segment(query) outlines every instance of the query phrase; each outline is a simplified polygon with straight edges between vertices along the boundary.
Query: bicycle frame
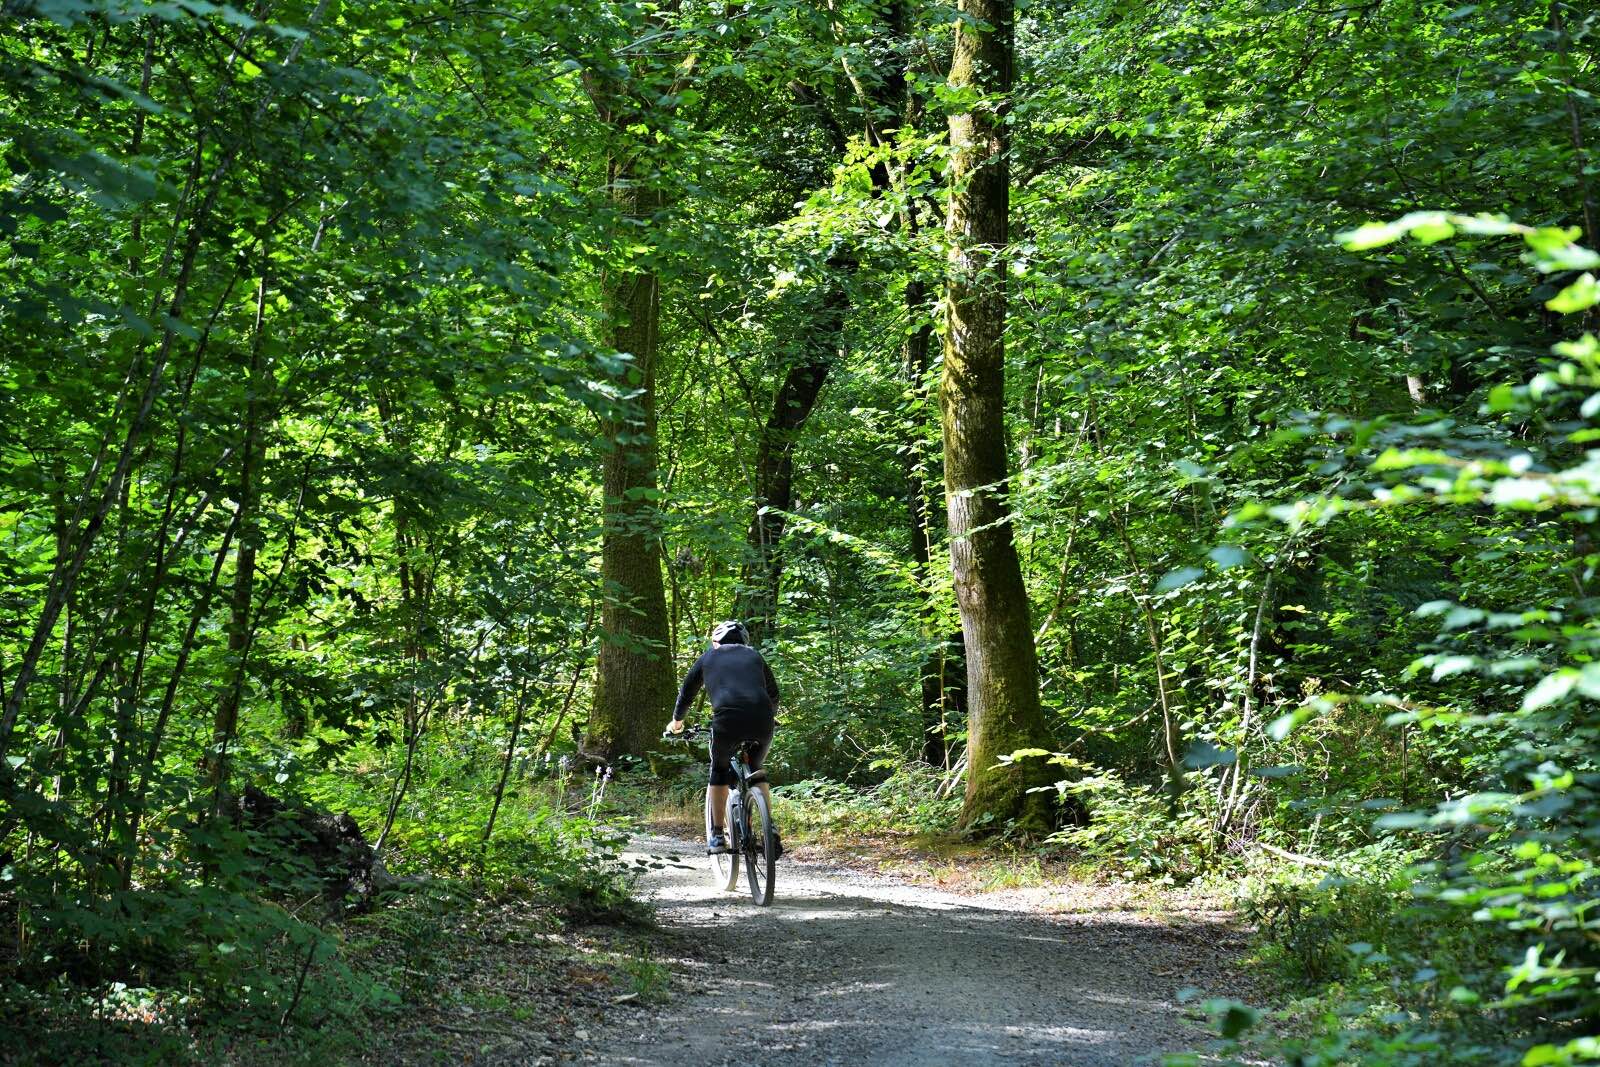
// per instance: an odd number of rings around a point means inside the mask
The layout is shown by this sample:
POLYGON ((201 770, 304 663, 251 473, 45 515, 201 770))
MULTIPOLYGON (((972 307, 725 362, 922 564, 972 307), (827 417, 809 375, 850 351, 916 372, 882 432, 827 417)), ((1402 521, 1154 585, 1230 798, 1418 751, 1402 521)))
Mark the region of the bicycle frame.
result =
POLYGON ((753 742, 744 742, 739 746, 730 760, 730 766, 736 778, 736 785, 730 788, 735 790, 729 799, 733 802, 735 817, 727 829, 730 834, 730 846, 735 855, 741 854, 742 848, 741 838, 746 822, 743 816, 748 809, 750 792, 757 783, 766 781, 764 771, 754 772, 749 769, 748 754, 753 742))
POLYGON ((730 794, 728 829, 733 864, 736 868, 740 860, 744 862, 750 896, 759 907, 769 905, 772 900, 775 876, 771 852, 775 836, 768 799, 753 788, 766 781, 765 771, 750 771, 748 757, 753 741, 740 744, 730 762, 737 781, 735 791, 730 794), (753 809, 760 811, 760 830, 756 831, 753 809))
MULTIPOLYGON (((741 861, 745 867, 752 900, 763 906, 771 903, 774 877, 773 857, 768 855, 776 840, 768 799, 756 788, 767 781, 764 770, 752 770, 749 765, 750 752, 757 742, 745 741, 737 746, 727 765, 734 775, 734 784, 730 785, 725 812, 725 828, 729 846, 726 852, 712 853, 712 866, 717 882, 722 889, 732 891, 736 886, 741 861)), ((665 735, 669 739, 679 738, 685 742, 710 736, 710 730, 696 729, 677 735, 665 735)), ((708 832, 714 821, 708 790, 706 816, 708 832)))

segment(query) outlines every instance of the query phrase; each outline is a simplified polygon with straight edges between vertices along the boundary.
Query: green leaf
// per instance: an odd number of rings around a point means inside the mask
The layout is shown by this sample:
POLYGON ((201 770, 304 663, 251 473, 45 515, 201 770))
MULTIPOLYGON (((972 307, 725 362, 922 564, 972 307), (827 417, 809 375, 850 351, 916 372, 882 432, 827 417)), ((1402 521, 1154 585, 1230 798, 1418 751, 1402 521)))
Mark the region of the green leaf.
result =
POLYGON ((1480 214, 1470 217, 1453 216, 1452 221, 1463 233, 1482 236, 1505 236, 1519 232, 1522 228, 1512 223, 1502 215, 1480 214))
POLYGON ((1411 229, 1411 236, 1424 245, 1431 245, 1450 238, 1456 234, 1456 228, 1449 222, 1442 219, 1418 222, 1411 229))
POLYGON ((1159 593, 1169 592, 1183 587, 1204 576, 1204 570, 1194 567, 1185 567, 1170 572, 1163 576, 1156 584, 1154 592, 1159 593))
POLYGON ((1310 714, 1309 710, 1302 708, 1280 716, 1267 726, 1266 732, 1269 737, 1276 741, 1281 741, 1288 737, 1310 714))
POLYGON ((1404 235, 1405 229, 1393 223, 1384 223, 1368 222, 1354 230, 1340 233, 1335 238, 1349 251, 1363 251, 1385 246, 1397 240, 1404 235))
POLYGON ((1585 273, 1566 287, 1554 297, 1545 302, 1548 308, 1559 313, 1568 314, 1588 309, 1600 302, 1600 284, 1592 273, 1585 273))
POLYGON ((1549 273, 1571 270, 1589 270, 1600 267, 1600 254, 1588 248, 1569 242, 1554 244, 1536 252, 1536 265, 1542 272, 1549 273))
POLYGON ((1388 448, 1376 458, 1370 468, 1375 471, 1391 471, 1408 469, 1419 466, 1435 466, 1449 464, 1453 458, 1446 453, 1438 450, 1388 448))
POLYGON ((1424 827, 1430 824, 1430 819, 1426 815, 1416 812, 1396 812, 1382 815, 1373 821, 1374 827, 1381 830, 1412 829, 1424 827))
POLYGON ((1221 749, 1203 740, 1196 740, 1189 747, 1183 759, 1184 766, 1197 770, 1217 766, 1232 766, 1237 760, 1237 753, 1232 750, 1221 749))
POLYGON ((1449 655, 1439 659, 1433 663, 1432 678, 1436 681, 1458 674, 1475 669, 1478 665, 1479 661, 1476 657, 1464 655, 1449 655))
POLYGON ((1207 1002, 1203 1006, 1214 1021, 1220 1036, 1228 1040, 1234 1040, 1260 1022, 1260 1013, 1255 1009, 1237 1001, 1219 999, 1207 1002))
POLYGON ((1559 701, 1568 696, 1580 680, 1580 672, 1572 669, 1563 669, 1543 678, 1525 694, 1521 706, 1523 712, 1534 711, 1559 701))
POLYGON ((1232 545, 1218 545, 1210 550, 1208 556, 1219 568, 1227 569, 1242 565, 1247 562, 1248 556, 1242 549, 1232 545))

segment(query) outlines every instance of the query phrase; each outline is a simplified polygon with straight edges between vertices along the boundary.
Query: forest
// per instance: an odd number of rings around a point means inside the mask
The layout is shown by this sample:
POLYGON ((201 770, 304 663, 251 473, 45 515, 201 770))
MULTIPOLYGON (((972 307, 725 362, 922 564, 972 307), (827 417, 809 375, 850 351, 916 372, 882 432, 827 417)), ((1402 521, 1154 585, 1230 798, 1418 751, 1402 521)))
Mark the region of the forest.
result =
POLYGON ((1071 881, 1225 897, 1251 982, 1201 991, 1212 1028, 1163 1063, 1567 1065, 1600 1062, 1600 459, 1599 9, 1580 0, 1146 0, 0 0, 0 1036, 0 1062, 454 1062, 367 1044, 436 996, 422 963, 492 913, 547 914, 553 942, 605 936, 628 1006, 668 1000, 629 836, 661 811, 699 812, 705 762, 662 745, 679 683, 720 619, 742 619, 783 688, 770 764, 778 821, 803 861, 844 841, 916 843, 1071 881))

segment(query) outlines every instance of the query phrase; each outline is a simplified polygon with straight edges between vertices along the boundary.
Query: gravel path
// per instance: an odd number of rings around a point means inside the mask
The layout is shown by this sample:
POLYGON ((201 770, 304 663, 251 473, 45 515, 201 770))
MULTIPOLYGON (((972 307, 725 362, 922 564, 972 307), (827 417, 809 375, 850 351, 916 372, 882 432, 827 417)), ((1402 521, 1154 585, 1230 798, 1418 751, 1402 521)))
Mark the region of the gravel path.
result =
POLYGON ((1172 924, 1135 911, 1091 910, 1057 916, 1038 913, 1039 895, 1020 891, 963 897, 882 877, 787 858, 779 863, 775 904, 756 909, 745 894, 723 894, 711 885, 703 850, 690 841, 640 836, 631 852, 679 862, 647 875, 642 886, 665 927, 693 946, 689 981, 663 1009, 625 1009, 590 1040, 587 1060, 627 1065, 886 1065, 890 1067, 990 1063, 1120 1067, 1157 1061, 1161 1053, 1200 1047, 1207 1035, 1176 1006, 1176 990, 1188 985, 1212 987, 1225 963, 1226 928, 1207 924, 1172 924))

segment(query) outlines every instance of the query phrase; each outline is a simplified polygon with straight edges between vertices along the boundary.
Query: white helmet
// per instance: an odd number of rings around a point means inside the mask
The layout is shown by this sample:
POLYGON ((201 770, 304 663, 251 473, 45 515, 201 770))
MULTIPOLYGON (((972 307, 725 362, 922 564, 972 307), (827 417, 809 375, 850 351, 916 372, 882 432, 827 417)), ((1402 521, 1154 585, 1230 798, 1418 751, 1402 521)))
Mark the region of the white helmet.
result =
POLYGON ((736 620, 719 622, 713 629, 710 638, 713 644, 743 644, 748 645, 750 641, 750 635, 743 623, 736 620))

